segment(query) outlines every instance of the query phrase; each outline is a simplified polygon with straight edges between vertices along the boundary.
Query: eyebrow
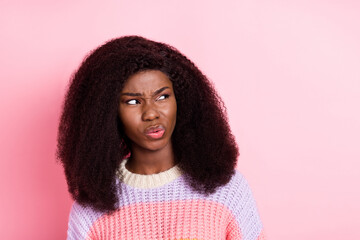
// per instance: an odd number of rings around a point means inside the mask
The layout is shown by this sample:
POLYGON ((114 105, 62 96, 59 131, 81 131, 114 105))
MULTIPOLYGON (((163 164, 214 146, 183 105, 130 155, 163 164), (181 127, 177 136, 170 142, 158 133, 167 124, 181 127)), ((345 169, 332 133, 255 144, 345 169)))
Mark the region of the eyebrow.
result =
MULTIPOLYGON (((121 93, 121 96, 143 96, 143 94, 139 93, 131 93, 127 92, 125 93, 121 93)), ((154 96, 160 93, 166 89, 170 87, 163 87, 159 89, 154 92, 153 95, 154 96)))

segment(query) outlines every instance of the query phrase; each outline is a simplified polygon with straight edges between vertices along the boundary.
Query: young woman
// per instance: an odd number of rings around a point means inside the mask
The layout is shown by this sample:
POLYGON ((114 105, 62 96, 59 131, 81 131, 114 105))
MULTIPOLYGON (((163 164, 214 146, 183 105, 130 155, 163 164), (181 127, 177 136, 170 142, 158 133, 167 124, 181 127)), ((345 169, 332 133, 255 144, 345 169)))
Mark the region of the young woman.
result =
POLYGON ((255 240, 264 238, 263 229, 250 188, 242 175, 235 169, 238 155, 238 147, 230 130, 224 105, 211 83, 191 61, 171 46, 136 36, 127 36, 112 40, 101 46, 89 54, 72 78, 65 100, 59 128, 57 155, 64 167, 69 191, 75 201, 70 213, 67 239, 234 239, 255 240))

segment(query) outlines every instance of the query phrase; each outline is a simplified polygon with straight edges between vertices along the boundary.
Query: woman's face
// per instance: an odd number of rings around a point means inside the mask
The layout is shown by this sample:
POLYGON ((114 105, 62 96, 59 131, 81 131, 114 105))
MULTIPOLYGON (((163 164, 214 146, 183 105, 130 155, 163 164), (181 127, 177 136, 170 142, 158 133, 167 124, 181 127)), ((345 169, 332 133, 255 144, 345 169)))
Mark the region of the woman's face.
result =
POLYGON ((170 142, 173 131, 175 127, 176 121, 177 106, 172 83, 166 75, 160 71, 156 70, 148 70, 132 75, 126 82, 120 94, 119 116, 124 128, 125 133, 132 143, 133 147, 138 147, 149 150, 159 150, 165 147, 170 142))

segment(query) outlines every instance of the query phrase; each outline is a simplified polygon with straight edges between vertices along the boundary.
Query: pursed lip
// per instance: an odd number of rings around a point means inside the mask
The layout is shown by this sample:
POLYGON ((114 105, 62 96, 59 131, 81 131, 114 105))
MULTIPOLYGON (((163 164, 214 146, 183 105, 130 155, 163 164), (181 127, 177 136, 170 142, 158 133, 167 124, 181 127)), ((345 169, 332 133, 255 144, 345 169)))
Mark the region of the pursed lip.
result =
POLYGON ((154 125, 147 127, 144 132, 146 134, 147 134, 158 131, 162 130, 166 130, 165 129, 162 125, 154 125))

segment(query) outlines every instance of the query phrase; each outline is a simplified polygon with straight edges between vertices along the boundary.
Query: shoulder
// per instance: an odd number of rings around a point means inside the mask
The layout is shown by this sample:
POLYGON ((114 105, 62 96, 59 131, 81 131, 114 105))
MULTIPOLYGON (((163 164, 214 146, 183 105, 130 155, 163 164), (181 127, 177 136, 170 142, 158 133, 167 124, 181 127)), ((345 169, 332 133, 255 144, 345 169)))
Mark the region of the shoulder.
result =
POLYGON ((231 177, 230 181, 226 184, 218 188, 214 194, 210 196, 210 200, 212 200, 220 203, 227 207, 233 214, 241 209, 245 209, 241 206, 249 206, 249 201, 254 205, 255 203, 250 186, 248 182, 242 173, 235 168, 235 173, 231 177))
POLYGON ((240 201, 250 193, 251 193, 251 190, 248 182, 244 176, 239 170, 235 169, 235 173, 232 176, 229 182, 225 185, 219 188, 217 192, 217 194, 223 195, 225 196, 227 201, 226 205, 240 201))
POLYGON ((228 206, 233 213, 237 213, 239 211, 252 210, 247 208, 256 208, 256 205, 251 188, 248 181, 247 180, 241 172, 235 169, 235 173, 232 177, 227 186, 229 189, 227 195, 228 201, 228 206))
POLYGON ((229 219, 228 226, 229 233, 235 236, 239 236, 241 233, 242 239, 248 239, 260 239, 262 232, 263 227, 258 211, 256 202, 249 184, 247 180, 241 172, 235 169, 235 173, 232 177, 228 184, 225 185, 220 191, 224 198, 224 203, 227 207, 231 213, 231 219, 229 219))
POLYGON ((70 211, 68 225, 67 238, 68 240, 77 239, 85 239, 87 236, 91 227, 93 224, 103 213, 94 210, 90 207, 84 206, 75 201, 72 206, 70 211))

